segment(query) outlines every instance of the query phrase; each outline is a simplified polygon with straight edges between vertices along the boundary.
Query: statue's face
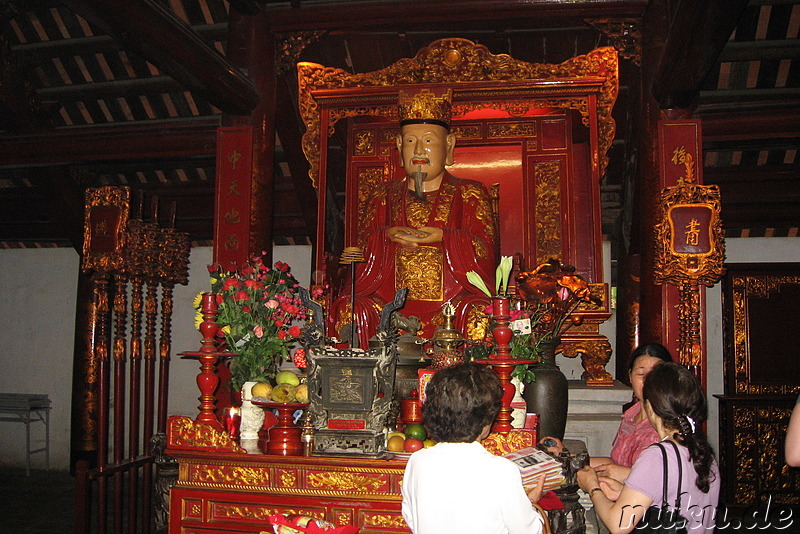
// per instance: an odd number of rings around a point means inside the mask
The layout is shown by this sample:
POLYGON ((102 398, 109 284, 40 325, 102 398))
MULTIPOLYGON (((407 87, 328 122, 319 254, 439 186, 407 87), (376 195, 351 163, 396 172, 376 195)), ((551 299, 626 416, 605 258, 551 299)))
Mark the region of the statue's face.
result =
POLYGON ((408 124, 403 126, 397 140, 397 144, 401 159, 401 165, 409 173, 419 170, 427 174, 425 181, 431 181, 442 175, 445 169, 445 165, 452 164, 453 160, 453 151, 455 144, 455 136, 442 126, 433 124, 408 124))

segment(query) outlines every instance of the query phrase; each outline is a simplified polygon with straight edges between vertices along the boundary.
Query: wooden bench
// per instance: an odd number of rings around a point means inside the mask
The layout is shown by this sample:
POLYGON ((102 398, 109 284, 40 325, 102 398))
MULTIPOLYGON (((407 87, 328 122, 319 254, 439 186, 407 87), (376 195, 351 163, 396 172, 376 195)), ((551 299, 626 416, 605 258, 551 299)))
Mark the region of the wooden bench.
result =
POLYGON ((51 409, 51 402, 46 394, 0 394, 0 414, 6 414, 0 417, 0 421, 20 422, 25 424, 26 428, 26 475, 30 476, 31 460, 31 455, 40 452, 45 452, 45 466, 49 471, 49 413, 51 409), (45 446, 31 451, 30 423, 40 421, 45 424, 45 446))

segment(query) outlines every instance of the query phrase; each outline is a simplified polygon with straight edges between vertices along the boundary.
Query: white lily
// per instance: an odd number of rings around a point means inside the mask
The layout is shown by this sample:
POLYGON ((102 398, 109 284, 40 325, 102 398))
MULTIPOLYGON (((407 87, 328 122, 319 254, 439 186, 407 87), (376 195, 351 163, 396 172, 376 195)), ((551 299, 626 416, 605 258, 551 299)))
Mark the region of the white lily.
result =
POLYGON ((485 283, 478 273, 474 271, 468 271, 466 274, 468 281, 483 292, 489 297, 493 296, 492 295, 485 283))
POLYGON ((498 295, 507 294, 509 278, 513 267, 513 260, 511 256, 502 256, 501 260, 496 271, 496 291, 498 295))

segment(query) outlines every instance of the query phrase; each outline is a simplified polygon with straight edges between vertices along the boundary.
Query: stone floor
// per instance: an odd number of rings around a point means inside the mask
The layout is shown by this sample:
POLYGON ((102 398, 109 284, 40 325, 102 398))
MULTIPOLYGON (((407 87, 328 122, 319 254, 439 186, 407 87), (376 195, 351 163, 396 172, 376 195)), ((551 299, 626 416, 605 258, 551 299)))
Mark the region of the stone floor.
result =
POLYGON ((26 476, 24 468, 0 466, 0 500, 3 504, 3 512, 0 516, 0 531, 4 534, 71 534, 74 530, 73 516, 74 502, 74 478, 66 471, 31 469, 31 476, 26 476))

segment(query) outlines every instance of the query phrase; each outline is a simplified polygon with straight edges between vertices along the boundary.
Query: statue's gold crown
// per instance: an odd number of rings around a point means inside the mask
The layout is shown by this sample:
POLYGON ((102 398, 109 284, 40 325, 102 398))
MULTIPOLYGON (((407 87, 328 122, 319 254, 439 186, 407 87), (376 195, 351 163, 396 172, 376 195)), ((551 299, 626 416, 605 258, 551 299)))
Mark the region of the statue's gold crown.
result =
POLYGON ((419 123, 427 123, 438 124, 449 129, 451 117, 452 95, 452 89, 433 90, 426 87, 413 92, 399 91, 399 113, 400 125, 419 123))

